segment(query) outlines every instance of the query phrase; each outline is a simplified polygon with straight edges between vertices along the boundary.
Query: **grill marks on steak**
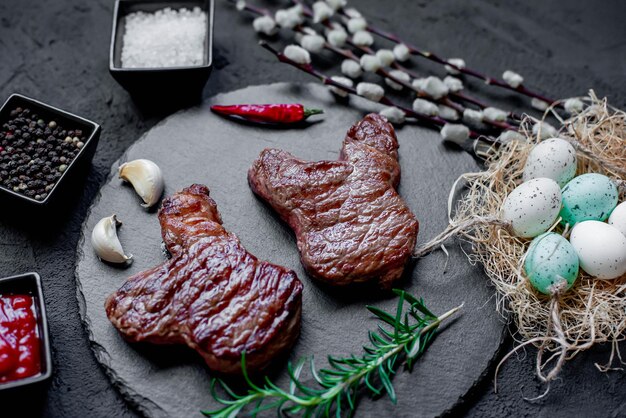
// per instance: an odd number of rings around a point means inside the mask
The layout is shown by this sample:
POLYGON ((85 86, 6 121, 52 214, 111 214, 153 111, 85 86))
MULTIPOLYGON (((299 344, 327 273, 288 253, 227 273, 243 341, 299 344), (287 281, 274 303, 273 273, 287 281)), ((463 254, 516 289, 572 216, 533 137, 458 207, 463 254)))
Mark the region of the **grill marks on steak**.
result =
POLYGON ((164 200, 159 213, 163 239, 173 257, 161 265, 130 277, 119 290, 109 296, 105 304, 106 312, 110 320, 126 339, 133 342, 142 341, 159 344, 185 344, 198 352, 212 370, 227 373, 241 372, 241 355, 245 349, 247 370, 257 370, 266 366, 274 356, 291 347, 297 338, 300 329, 302 285, 294 272, 283 267, 260 261, 243 247, 235 235, 225 230, 215 203, 209 196, 208 187, 201 185, 193 185, 164 200))
POLYGON ((376 281, 385 289, 400 278, 414 247, 418 231, 418 222, 396 190, 400 180, 400 167, 398 161, 398 142, 392 125, 381 115, 370 114, 350 128, 344 140, 339 161, 308 162, 295 157, 286 151, 271 149, 264 150, 253 164, 248 173, 249 184, 254 192, 269 204, 294 231, 303 265, 312 276, 334 285, 344 285, 356 282, 376 281))

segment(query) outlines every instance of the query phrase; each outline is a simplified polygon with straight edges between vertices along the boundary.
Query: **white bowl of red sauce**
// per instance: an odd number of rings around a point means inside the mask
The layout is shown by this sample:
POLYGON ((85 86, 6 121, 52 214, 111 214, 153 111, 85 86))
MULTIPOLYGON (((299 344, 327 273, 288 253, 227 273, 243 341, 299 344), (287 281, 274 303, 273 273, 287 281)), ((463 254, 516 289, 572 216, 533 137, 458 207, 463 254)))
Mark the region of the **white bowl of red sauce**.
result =
POLYGON ((51 376, 52 370, 50 347, 46 314, 40 276, 36 273, 28 273, 0 279, 0 390, 10 389, 42 382, 51 376))

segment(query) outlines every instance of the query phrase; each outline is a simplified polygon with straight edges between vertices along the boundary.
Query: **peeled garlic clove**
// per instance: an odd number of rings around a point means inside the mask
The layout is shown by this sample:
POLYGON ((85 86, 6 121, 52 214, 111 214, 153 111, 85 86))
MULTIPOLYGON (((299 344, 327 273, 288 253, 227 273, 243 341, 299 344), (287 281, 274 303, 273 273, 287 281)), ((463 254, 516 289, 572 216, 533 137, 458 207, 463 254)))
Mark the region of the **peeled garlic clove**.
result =
POLYGON ((101 219, 95 226, 92 232, 91 240, 93 248, 100 259, 113 263, 124 263, 132 259, 132 255, 125 255, 120 242, 118 238, 116 228, 122 223, 117 220, 116 215, 112 215, 112 216, 101 219))
POLYGON ((144 202, 142 206, 148 208, 157 203, 163 192, 164 186, 163 177, 160 168, 152 161, 145 159, 139 159, 122 164, 119 169, 119 177, 126 181, 130 182, 139 196, 141 197, 144 202))

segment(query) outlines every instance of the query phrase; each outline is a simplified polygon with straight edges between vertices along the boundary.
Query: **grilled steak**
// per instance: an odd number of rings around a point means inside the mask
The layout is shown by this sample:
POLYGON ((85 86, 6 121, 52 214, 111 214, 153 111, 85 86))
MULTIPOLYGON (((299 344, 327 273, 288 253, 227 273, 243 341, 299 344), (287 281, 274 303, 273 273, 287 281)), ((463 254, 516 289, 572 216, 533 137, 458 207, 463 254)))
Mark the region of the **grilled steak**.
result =
POLYGON ((270 205, 294 231, 302 262, 308 272, 314 277, 334 285, 344 285, 356 282, 377 281, 381 287, 388 288, 400 277, 415 245, 418 229, 418 222, 396 190, 400 180, 400 169, 397 152, 398 144, 393 127, 383 116, 370 114, 350 128, 345 138, 338 161, 307 162, 295 157, 287 152, 275 149, 265 149, 253 164, 248 173, 248 181, 253 191, 270 205))
POLYGON ((126 339, 133 342, 142 341, 159 344, 185 344, 195 350, 203 357, 210 369, 225 373, 237 373, 241 371, 241 356, 245 349, 247 370, 257 370, 266 366, 273 357, 292 346, 300 331, 302 284, 293 271, 260 260, 246 251, 236 236, 223 228, 220 216, 206 186, 193 185, 164 200, 159 213, 163 239, 172 256, 170 260, 158 266, 130 277, 119 290, 109 296, 105 304, 106 312, 110 320, 126 339))

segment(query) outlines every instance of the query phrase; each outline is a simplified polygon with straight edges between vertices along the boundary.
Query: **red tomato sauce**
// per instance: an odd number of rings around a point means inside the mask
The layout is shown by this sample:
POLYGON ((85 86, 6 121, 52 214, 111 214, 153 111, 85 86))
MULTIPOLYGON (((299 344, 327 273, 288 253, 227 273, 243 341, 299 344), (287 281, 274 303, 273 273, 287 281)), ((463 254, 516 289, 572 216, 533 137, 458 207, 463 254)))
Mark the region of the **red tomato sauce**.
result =
POLYGON ((28 295, 0 295, 0 384, 33 376, 41 372, 40 339, 38 332, 34 301, 33 297, 28 295))

